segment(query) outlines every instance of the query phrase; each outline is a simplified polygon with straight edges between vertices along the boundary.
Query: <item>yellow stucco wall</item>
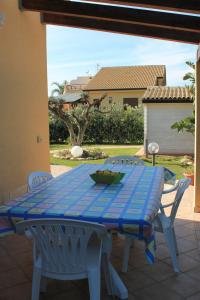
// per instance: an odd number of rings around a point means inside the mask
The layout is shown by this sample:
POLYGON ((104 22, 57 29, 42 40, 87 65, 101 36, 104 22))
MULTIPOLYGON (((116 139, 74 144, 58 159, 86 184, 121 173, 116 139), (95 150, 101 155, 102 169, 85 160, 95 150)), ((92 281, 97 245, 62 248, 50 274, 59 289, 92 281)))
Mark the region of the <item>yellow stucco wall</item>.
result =
POLYGON ((44 170, 49 171, 48 121, 48 105, 47 82, 46 49, 46 29, 40 22, 40 15, 37 13, 21 12, 18 8, 18 0, 0 0, 0 13, 4 13, 5 21, 3 26, 0 25, 0 101, 1 105, 0 114, 0 201, 4 201, 9 198, 9 194, 14 194, 21 193, 25 188, 27 180, 27 176, 31 171, 40 170, 44 170))
POLYGON ((195 177, 194 175, 195 181, 195 206, 194 211, 198 213, 200 213, 200 165, 200 63, 199 59, 196 63, 196 69, 195 67, 196 72, 196 76, 195 103, 195 177))
POLYGON ((91 100, 96 98, 96 99, 100 98, 103 94, 106 94, 107 95, 105 99, 102 101, 101 108, 103 109, 107 109, 105 108, 109 107, 109 97, 112 97, 113 100, 112 103, 122 107, 123 105, 123 99, 126 98, 138 98, 138 103, 141 104, 142 104, 141 99, 144 94, 145 90, 119 90, 115 91, 109 90, 111 91, 91 91, 89 92, 90 98, 91 100))

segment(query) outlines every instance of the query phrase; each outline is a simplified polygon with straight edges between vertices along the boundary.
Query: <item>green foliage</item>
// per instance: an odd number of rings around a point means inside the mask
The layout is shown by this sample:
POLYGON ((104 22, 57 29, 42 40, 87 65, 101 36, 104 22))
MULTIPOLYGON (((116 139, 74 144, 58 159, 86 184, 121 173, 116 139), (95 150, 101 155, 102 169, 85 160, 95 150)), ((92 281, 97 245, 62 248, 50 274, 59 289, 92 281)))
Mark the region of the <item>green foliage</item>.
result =
MULTIPOLYGON (((186 132, 190 133, 194 135, 195 133, 195 112, 193 112, 192 116, 188 117, 174 123, 171 127, 171 129, 175 129, 179 132, 186 132)), ((191 69, 192 67, 192 72, 189 72, 184 75, 183 80, 188 80, 190 81, 190 85, 188 86, 186 86, 190 91, 193 97, 194 100, 195 96, 195 65, 193 62, 187 61, 186 63, 191 69)))
MULTIPOLYGON (((143 112, 141 108, 134 108, 128 107, 127 111, 122 108, 117 108, 113 107, 110 112, 104 113, 93 109, 90 113, 90 121, 86 130, 84 139, 84 143, 89 143, 100 144, 104 143, 119 144, 129 143, 134 144, 139 144, 143 143, 143 112)), ((65 142, 66 138, 69 136, 65 123, 61 121, 58 124, 58 121, 50 121, 50 142, 65 142), (67 131, 66 135, 63 134, 65 130, 67 131)))
POLYGON ((91 143, 100 144, 104 143, 119 144, 130 143, 135 144, 139 144, 143 143, 143 113, 141 109, 137 108, 134 109, 130 106, 126 111, 122 108, 117 108, 113 107, 110 112, 105 114, 98 112, 94 111, 91 117, 90 123, 86 131, 85 140, 86 143, 91 143))
MULTIPOLYGON (((57 97, 53 96, 49 97, 48 105, 51 118, 56 119, 62 120, 68 130, 69 134, 70 141, 72 145, 81 145, 84 139, 85 133, 87 127, 90 122, 90 115, 94 110, 96 105, 99 105, 106 96, 104 93, 99 99, 95 99, 95 101, 90 101, 89 93, 82 93, 81 98, 81 102, 78 106, 74 107, 70 105, 69 109, 65 107, 65 100, 63 99, 61 93, 60 95, 57 90, 53 92, 58 93, 57 97)), ((62 92, 62 84, 60 88, 62 92)))
POLYGON ((192 133, 194 136, 195 130, 195 116, 193 112, 193 115, 191 117, 187 117, 179 121, 174 123, 171 127, 173 129, 177 129, 178 132, 185 132, 183 131, 190 133, 192 133))
POLYGON ((58 119, 50 119, 49 124, 49 128, 50 142, 51 144, 58 143, 64 143, 68 139, 69 135, 67 128, 63 121, 58 119))

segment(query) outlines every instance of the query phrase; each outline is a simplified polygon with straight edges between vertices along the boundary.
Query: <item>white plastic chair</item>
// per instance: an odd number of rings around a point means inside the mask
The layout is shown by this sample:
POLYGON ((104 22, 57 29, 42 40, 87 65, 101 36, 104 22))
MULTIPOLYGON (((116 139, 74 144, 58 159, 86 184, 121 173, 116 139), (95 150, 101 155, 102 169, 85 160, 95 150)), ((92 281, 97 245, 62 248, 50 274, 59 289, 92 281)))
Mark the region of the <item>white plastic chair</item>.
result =
POLYGON ((52 179, 53 179, 53 177, 50 173, 46 172, 32 172, 28 177, 28 189, 30 192, 35 190, 37 187, 46 182, 52 179))
POLYGON ((102 249, 102 240, 105 236, 107 232, 103 225, 72 220, 54 219, 38 219, 36 220, 30 220, 21 222, 16 224, 17 233, 23 234, 28 231, 28 237, 31 235, 34 241, 33 256, 33 268, 32 291, 32 300, 39 300, 39 296, 41 283, 41 279, 46 278, 52 278, 60 280, 73 280, 87 278, 89 282, 90 298, 92 300, 100 300, 100 273, 102 249))
POLYGON ((178 184, 176 180, 176 174, 172 172, 172 171, 167 168, 164 168, 164 183, 167 184, 168 184, 172 187, 163 190, 162 194, 166 194, 176 191, 178 187, 178 184))
POLYGON ((160 211, 157 215, 153 223, 154 229, 155 231, 163 233, 167 244, 172 261, 173 267, 175 272, 179 272, 179 268, 177 262, 176 255, 179 255, 178 250, 175 232, 174 227, 174 223, 177 211, 185 191, 189 186, 191 181, 190 179, 181 179, 180 181, 179 179, 177 186, 177 190, 174 201, 168 204, 160 206, 160 211), (169 216, 166 215, 164 209, 167 207, 171 207, 171 211, 169 216))
MULTIPOLYGON (((163 233, 167 244, 172 261, 174 271, 179 273, 179 268, 177 262, 176 255, 178 255, 178 249, 177 244, 174 227, 174 222, 178 208, 184 193, 187 188, 188 188, 191 181, 190 179, 182 179, 178 181, 177 186, 177 190, 174 201, 168 204, 160 206, 160 211, 156 216, 153 222, 153 227, 155 231, 163 233), (169 216, 166 215, 164 210, 166 207, 170 207, 171 205, 171 212, 169 216)), ((134 238, 133 239, 130 235, 126 235, 122 266, 122 270, 123 272, 127 272, 128 268, 128 263, 131 244, 132 243, 134 238)))
POLYGON ((123 156, 117 156, 111 157, 105 160, 104 164, 115 164, 132 165, 138 165, 143 166, 144 164, 144 163, 141 159, 136 156, 130 156, 127 155, 123 156))

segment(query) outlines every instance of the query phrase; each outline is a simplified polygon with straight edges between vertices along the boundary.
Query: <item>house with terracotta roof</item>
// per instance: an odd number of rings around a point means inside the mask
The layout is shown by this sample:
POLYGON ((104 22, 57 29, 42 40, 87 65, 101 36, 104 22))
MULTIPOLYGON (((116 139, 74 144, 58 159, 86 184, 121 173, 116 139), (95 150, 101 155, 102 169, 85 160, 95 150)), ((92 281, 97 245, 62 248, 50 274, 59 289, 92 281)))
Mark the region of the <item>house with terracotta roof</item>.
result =
POLYGON ((178 133, 177 130, 172 130, 171 128, 172 124, 186 117, 191 116, 194 109, 193 102, 193 98, 188 88, 184 87, 169 87, 163 86, 157 87, 153 86, 148 88, 145 93, 142 99, 144 110, 144 144, 146 145, 152 142, 155 142, 159 144, 159 154, 194 154, 194 136, 190 133, 182 132, 178 133))
POLYGON ((107 97, 103 101, 101 105, 102 109, 109 107, 111 104, 120 106, 129 105, 133 107, 137 106, 142 103, 142 98, 145 92, 149 86, 166 86, 166 69, 164 65, 144 65, 142 66, 136 66, 114 67, 104 67, 94 76, 83 90, 90 94, 91 99, 98 99, 102 94, 106 93, 107 97))

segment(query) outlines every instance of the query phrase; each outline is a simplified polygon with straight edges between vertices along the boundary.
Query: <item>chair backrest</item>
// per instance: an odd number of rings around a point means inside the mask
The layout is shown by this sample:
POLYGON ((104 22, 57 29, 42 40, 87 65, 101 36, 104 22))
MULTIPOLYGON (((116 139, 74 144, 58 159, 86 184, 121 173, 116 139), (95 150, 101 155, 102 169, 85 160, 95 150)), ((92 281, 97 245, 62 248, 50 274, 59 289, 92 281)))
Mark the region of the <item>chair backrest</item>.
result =
POLYGON ((173 203, 170 215, 171 223, 173 223, 176 216, 177 211, 180 203, 184 194, 185 191, 189 186, 191 182, 191 179, 180 179, 178 183, 178 186, 177 191, 175 197, 175 199, 173 203))
POLYGON ((166 184, 175 185, 176 181, 176 174, 167 168, 164 168, 164 183, 166 184))
POLYGON ((32 191, 42 184, 52 179, 53 179, 53 177, 50 173, 46 172, 32 172, 28 177, 28 187, 29 191, 32 191))
POLYGON ((35 246, 34 257, 35 260, 41 259, 42 269, 48 272, 52 272, 70 274, 80 273, 86 271, 86 267, 87 249, 90 242, 92 242, 100 248, 103 237, 106 235, 106 230, 103 225, 86 222, 62 219, 39 219, 35 220, 30 220, 17 223, 16 228, 17 232, 22 234, 26 231, 33 237, 35 246))
POLYGON ((141 159, 136 156, 130 156, 127 155, 123 156, 117 156, 111 157, 105 160, 104 164, 115 164, 132 165, 140 165, 140 166, 144 165, 144 163, 141 159))

